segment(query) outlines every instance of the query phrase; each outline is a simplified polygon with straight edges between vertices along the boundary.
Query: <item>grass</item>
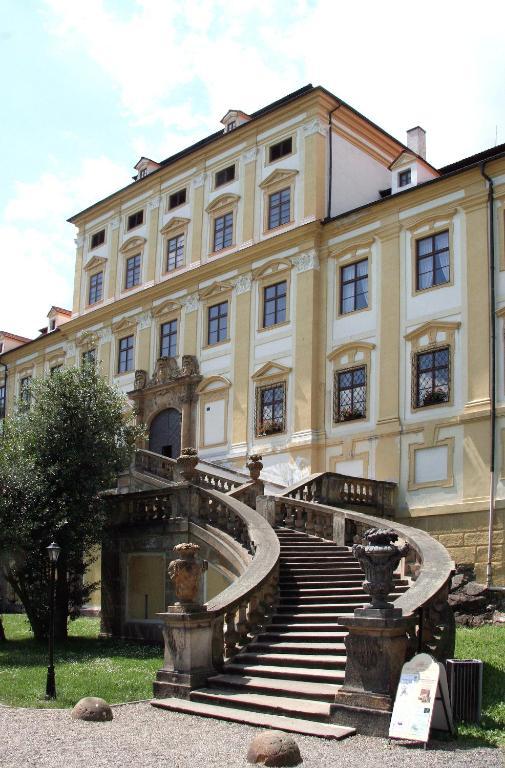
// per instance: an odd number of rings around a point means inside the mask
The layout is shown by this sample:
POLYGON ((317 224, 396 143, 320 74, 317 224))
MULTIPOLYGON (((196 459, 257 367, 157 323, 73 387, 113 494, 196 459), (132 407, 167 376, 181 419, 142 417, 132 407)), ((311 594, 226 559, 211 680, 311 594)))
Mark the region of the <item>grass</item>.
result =
POLYGON ((0 645, 0 702, 11 706, 65 708, 74 706, 80 698, 91 695, 101 697, 110 703, 116 703, 152 698, 152 682, 162 662, 162 648, 98 638, 99 620, 94 618, 81 618, 69 623, 69 637, 66 643, 55 647, 55 661, 57 696, 56 701, 46 701, 44 697, 47 668, 47 646, 34 641, 27 619, 22 615, 5 615, 3 621, 7 642, 0 645))
POLYGON ((505 746, 505 627, 488 625, 477 628, 470 628, 458 627, 456 635, 456 650, 455 657, 463 659, 479 659, 484 661, 482 719, 479 725, 462 723, 458 725, 459 741, 466 743, 470 746, 505 746))
MULTIPOLYGON (((21 615, 6 615, 3 621, 8 642, 0 646, 0 701, 5 704, 26 707, 72 707, 83 696, 92 695, 99 696, 111 703, 116 703, 150 698, 152 694, 152 683, 162 660, 162 648, 98 638, 99 620, 90 618, 81 618, 69 624, 69 638, 65 644, 56 647, 55 660, 58 699, 47 703, 44 698, 47 663, 47 647, 34 641, 26 618, 21 615)), ((477 629, 457 628, 456 658, 475 658, 484 660, 483 715, 481 724, 459 724, 459 742, 460 746, 505 746, 505 628, 487 625, 477 629)))

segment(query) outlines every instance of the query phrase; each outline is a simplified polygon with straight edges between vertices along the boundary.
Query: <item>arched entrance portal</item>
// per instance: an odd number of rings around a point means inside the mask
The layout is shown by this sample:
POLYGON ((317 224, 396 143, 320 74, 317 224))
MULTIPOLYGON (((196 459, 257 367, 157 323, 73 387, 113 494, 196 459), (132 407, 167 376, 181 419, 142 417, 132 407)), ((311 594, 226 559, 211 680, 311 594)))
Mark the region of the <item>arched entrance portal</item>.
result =
POLYGON ((180 455, 181 447, 181 413, 174 408, 169 408, 157 414, 151 423, 149 434, 149 450, 162 455, 172 458, 176 458, 180 455))

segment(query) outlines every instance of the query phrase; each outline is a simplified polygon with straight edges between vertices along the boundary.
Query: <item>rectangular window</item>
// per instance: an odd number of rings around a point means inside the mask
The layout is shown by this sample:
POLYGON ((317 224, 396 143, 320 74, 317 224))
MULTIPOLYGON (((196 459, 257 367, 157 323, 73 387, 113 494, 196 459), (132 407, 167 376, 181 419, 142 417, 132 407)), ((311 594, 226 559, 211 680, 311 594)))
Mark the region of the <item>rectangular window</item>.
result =
POLYGON ((119 349, 118 362, 118 373, 132 371, 134 367, 134 336, 130 334, 130 336, 120 339, 118 349, 119 349))
POLYGON ((130 230, 134 228, 143 224, 144 218, 144 213, 143 209, 128 216, 127 223, 127 230, 130 230))
POLYGON ((89 287, 88 302, 90 305, 96 303, 102 299, 103 293, 103 272, 98 272, 100 273, 95 274, 90 277, 89 287))
POLYGON ((416 286, 417 290, 422 290, 449 282, 450 278, 449 243, 449 232, 446 230, 435 235, 423 238, 416 241, 416 286))
POLYGON ((215 175, 215 186, 216 188, 225 184, 235 179, 235 166, 234 164, 219 171, 215 175))
POLYGON ((228 302, 227 301, 214 305, 208 308, 208 337, 207 341, 208 345, 212 345, 227 339, 228 329, 228 302))
POLYGON ((167 271, 172 271, 184 265, 184 255, 185 235, 181 234, 168 240, 167 245, 167 271))
POLYGON ((415 356, 415 369, 414 373, 415 385, 415 407, 422 407, 449 402, 450 374, 450 349, 446 347, 426 352, 420 353, 415 356))
POLYGON ((31 393, 30 389, 32 378, 31 376, 27 376, 20 379, 20 391, 19 393, 20 405, 22 409, 27 409, 30 405, 31 397, 31 393))
POLYGON ((265 286, 264 291, 263 320, 263 327, 266 328, 286 321, 287 282, 283 281, 273 285, 265 286))
POLYGON ((368 308, 368 259, 365 259, 347 266, 341 267, 340 274, 341 279, 340 294, 340 311, 342 315, 353 311, 368 308))
POLYGON ((214 236, 213 251, 215 252, 231 246, 233 242, 233 213, 229 212, 223 216, 217 217, 214 221, 214 236))
POLYGON ((3 386, 0 386, 0 419, 1 419, 5 418, 6 408, 6 389, 5 385, 1 385, 3 386))
POLYGON ((81 358, 81 362, 83 366, 88 365, 95 365, 96 361, 96 349, 92 348, 83 352, 81 358))
POLYGON ((272 162, 292 153, 292 136, 273 145, 269 149, 269 161, 272 162))
POLYGON ((160 357, 175 357, 177 354, 177 319, 162 324, 160 330, 160 357))
POLYGON ((140 284, 141 280, 141 255, 137 254, 127 259, 126 264, 126 271, 125 286, 127 289, 140 284))
POLYGON ((398 177, 398 187, 403 187, 409 185, 411 182, 411 169, 409 169, 399 172, 398 177))
POLYGON ((105 242, 105 229, 103 229, 91 235, 91 249, 93 249, 97 247, 105 242))
POLYGON ((256 436, 264 436, 284 432, 286 428, 286 384, 283 382, 277 384, 258 388, 257 395, 256 436))
POLYGON ((61 371, 63 368, 63 364, 59 364, 52 366, 50 369, 50 375, 51 377, 59 371, 61 371))
POLYGON ((169 197, 169 208, 170 210, 183 204, 186 203, 186 188, 173 192, 169 197))
POLYGON ((268 229, 272 229, 290 221, 290 188, 274 193, 269 196, 268 223, 268 229))
POLYGON ((349 421, 366 417, 366 366, 361 366, 356 368, 342 371, 336 371, 335 376, 334 399, 334 422, 340 422, 349 421))

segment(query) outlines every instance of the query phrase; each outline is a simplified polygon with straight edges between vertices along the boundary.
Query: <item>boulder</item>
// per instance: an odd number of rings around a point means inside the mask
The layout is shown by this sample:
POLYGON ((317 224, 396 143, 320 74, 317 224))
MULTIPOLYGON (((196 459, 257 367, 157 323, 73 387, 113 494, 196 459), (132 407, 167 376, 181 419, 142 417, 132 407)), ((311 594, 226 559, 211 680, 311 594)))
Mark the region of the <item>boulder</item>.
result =
POLYGON ((268 730, 260 733, 253 739, 249 747, 247 755, 247 762, 254 764, 263 764, 266 766, 295 766, 300 764, 302 760, 298 746, 293 737, 281 731, 275 730, 268 730))
POLYGON ((96 697, 84 697, 74 707, 71 713, 72 718, 88 721, 99 722, 111 721, 113 717, 112 709, 104 699, 96 697))

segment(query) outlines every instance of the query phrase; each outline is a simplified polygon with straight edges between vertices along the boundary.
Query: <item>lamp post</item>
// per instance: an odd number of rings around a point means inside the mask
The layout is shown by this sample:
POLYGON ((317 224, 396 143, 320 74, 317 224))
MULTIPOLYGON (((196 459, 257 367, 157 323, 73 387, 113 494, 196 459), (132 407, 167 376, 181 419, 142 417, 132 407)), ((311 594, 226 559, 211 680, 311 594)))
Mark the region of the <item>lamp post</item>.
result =
POLYGON ((55 592, 55 575, 56 565, 60 552, 60 547, 54 541, 46 548, 50 562, 50 614, 49 637, 49 663, 47 673, 46 690, 45 699, 56 699, 55 673, 54 670, 54 614, 55 592))

